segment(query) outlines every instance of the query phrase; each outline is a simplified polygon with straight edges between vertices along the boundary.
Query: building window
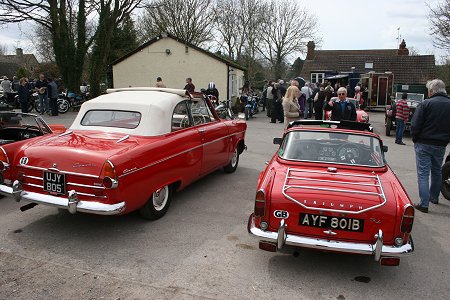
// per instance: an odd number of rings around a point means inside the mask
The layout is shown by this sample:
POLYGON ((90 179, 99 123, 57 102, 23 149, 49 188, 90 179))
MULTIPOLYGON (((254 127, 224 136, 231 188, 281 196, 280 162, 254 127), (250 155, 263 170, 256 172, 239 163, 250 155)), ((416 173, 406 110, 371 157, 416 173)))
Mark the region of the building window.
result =
POLYGON ((311 83, 323 83, 324 81, 324 73, 311 73, 311 83))
POLYGON ((365 69, 373 69, 373 62, 365 62, 365 69))
POLYGON ((231 97, 237 96, 237 89, 236 74, 232 74, 231 77, 231 97))

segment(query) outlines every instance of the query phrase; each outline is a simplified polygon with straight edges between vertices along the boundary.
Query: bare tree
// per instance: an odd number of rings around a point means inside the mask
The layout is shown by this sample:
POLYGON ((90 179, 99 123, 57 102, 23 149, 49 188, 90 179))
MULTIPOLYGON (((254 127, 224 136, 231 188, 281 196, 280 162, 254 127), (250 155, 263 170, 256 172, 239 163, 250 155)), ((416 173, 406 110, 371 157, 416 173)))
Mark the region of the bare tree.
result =
POLYGON ((287 59, 299 53, 305 52, 307 42, 311 40, 317 40, 317 26, 316 17, 310 14, 304 9, 299 6, 297 2, 286 0, 270 0, 268 7, 265 11, 267 14, 264 19, 267 21, 264 25, 265 34, 261 35, 261 42, 258 47, 259 52, 263 57, 269 61, 273 68, 275 78, 281 78, 285 71, 283 66, 287 59))
POLYGON ((239 21, 239 0, 225 0, 221 1, 218 1, 214 10, 216 23, 215 24, 217 33, 215 40, 219 49, 227 55, 229 59, 237 59, 240 53, 240 46, 243 40, 242 34, 243 30, 242 29, 243 25, 239 21))
POLYGON ((54 0, 50 1, 36 0, 3 0, 0 5, 4 12, 0 17, 0 25, 10 23, 20 23, 26 21, 32 21, 44 27, 51 33, 52 41, 52 45, 56 61, 64 80, 69 88, 76 90, 79 86, 85 56, 91 41, 87 36, 86 23, 86 18, 88 10, 85 0, 54 0))
POLYGON ((96 96, 100 94, 100 83, 106 75, 108 60, 107 62, 111 49, 111 40, 113 36, 113 32, 125 18, 129 17, 132 12, 141 4, 141 0, 99 0, 94 1, 95 9, 98 13, 98 23, 94 37, 94 41, 89 76, 92 96, 96 96))
POLYGON ((435 8, 428 5, 430 10, 429 15, 430 28, 434 38, 433 42, 436 47, 443 49, 450 50, 450 0, 445 0, 441 3, 438 3, 435 8))
POLYGON ((214 16, 212 10, 212 0, 154 0, 145 9, 144 15, 139 19, 140 27, 140 34, 146 39, 156 36, 163 32, 169 33, 196 46, 201 46, 212 40, 212 36, 214 16))

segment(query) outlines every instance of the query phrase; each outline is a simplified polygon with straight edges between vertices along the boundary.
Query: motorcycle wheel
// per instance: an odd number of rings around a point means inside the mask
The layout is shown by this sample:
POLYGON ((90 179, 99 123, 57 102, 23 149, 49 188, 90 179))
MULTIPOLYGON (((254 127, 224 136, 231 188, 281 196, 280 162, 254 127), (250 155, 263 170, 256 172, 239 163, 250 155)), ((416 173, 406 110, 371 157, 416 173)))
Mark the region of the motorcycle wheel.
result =
POLYGON ((249 109, 247 106, 244 111, 246 121, 247 120, 249 120, 249 113, 250 115, 249 109))
POLYGON ((442 168, 442 183, 441 192, 444 197, 448 200, 450 200, 450 161, 449 161, 445 163, 442 168))
POLYGON ((67 113, 70 107, 70 104, 68 100, 64 99, 58 99, 57 102, 58 112, 61 113, 67 113))
POLYGON ((34 107, 35 107, 36 112, 39 113, 41 112, 41 105, 39 100, 36 100, 35 103, 34 107))
POLYGON ((29 101, 28 106, 28 110, 26 111, 31 112, 32 112, 34 108, 34 102, 33 101, 29 101))

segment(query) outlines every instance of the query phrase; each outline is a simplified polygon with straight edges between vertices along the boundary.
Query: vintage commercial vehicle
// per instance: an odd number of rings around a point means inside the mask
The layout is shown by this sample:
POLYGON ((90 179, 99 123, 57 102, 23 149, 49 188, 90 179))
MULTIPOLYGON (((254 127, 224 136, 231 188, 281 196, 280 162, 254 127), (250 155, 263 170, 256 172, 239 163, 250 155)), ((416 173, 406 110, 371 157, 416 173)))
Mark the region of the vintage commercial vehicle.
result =
MULTIPOLYGON (((385 123, 386 135, 389 136, 391 135, 391 130, 396 129, 396 121, 395 117, 396 113, 396 102, 401 99, 402 93, 397 92, 395 98, 390 105, 386 105, 385 123)), ((407 102, 410 111, 408 120, 405 125, 405 131, 410 131, 411 123, 412 118, 418 105, 424 100, 424 94, 412 93, 407 93, 408 97, 407 102)))
POLYGON ((259 240, 259 248, 268 251, 290 251, 292 247, 302 247, 335 252, 371 255, 383 265, 399 265, 400 257, 413 251, 411 233, 414 217, 414 209, 406 191, 385 161, 384 154, 387 149, 377 135, 371 132, 369 124, 346 121, 303 120, 291 122, 283 137, 273 141, 281 146, 259 177, 255 199, 254 211, 250 216, 248 222, 248 232, 259 240), (317 125, 327 126, 339 128, 325 128, 317 125))
POLYGON ((18 201, 31 202, 23 210, 38 204, 53 206, 66 209, 73 213, 79 212, 108 215, 122 214, 137 210, 148 219, 161 218, 169 208, 172 193, 183 188, 194 181, 207 174, 221 168, 230 173, 236 170, 240 155, 245 148, 244 139, 246 128, 245 121, 220 119, 209 101, 200 94, 191 95, 182 90, 145 88, 110 89, 107 94, 84 103, 70 128, 63 133, 43 136, 32 140, 6 145, 0 148, 0 163, 1 177, 0 192, 4 195, 11 195, 18 201))
MULTIPOLYGON (((356 99, 352 98, 348 98, 348 100, 354 104, 356 109, 357 118, 356 120, 357 122, 368 123, 369 121, 369 116, 367 112, 362 109, 359 103, 356 99)), ((324 113, 323 115, 325 120, 331 120, 332 111, 330 110, 328 111, 324 111, 324 113)), ((334 102, 338 100, 337 96, 330 99, 334 102)))

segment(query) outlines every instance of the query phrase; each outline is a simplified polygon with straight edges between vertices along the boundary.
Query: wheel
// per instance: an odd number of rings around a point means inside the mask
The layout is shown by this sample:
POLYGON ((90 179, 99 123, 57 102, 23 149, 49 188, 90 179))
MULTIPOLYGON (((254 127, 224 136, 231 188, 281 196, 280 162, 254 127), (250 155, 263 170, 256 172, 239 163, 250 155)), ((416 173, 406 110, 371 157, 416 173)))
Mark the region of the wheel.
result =
POLYGON ((249 120, 249 109, 247 106, 244 111, 246 121, 247 120, 249 120))
POLYGON ((31 112, 32 112, 32 111, 34 108, 34 102, 33 101, 29 101, 28 106, 28 110, 26 111, 31 112))
POLYGON ((441 192, 444 197, 449 200, 450 200, 450 161, 449 161, 443 165, 442 170, 442 183, 441 192))
POLYGON ((140 214, 145 218, 151 220, 156 220, 160 218, 165 215, 170 205, 172 191, 171 186, 167 185, 154 192, 150 198, 144 206, 140 210, 140 214))
POLYGON ((37 113, 40 113, 41 111, 41 105, 39 100, 35 101, 35 109, 37 113))
POLYGON ((386 120, 386 126, 385 124, 386 130, 386 136, 391 136, 392 122, 392 121, 390 117, 387 117, 386 120))
POLYGON ((233 173, 237 168, 239 161, 239 157, 238 148, 237 145, 234 151, 233 155, 229 163, 229 164, 224 167, 224 171, 227 173, 233 173))
POLYGON ((58 99, 57 102, 58 112, 61 113, 65 113, 69 110, 70 106, 69 101, 65 99, 58 99))

